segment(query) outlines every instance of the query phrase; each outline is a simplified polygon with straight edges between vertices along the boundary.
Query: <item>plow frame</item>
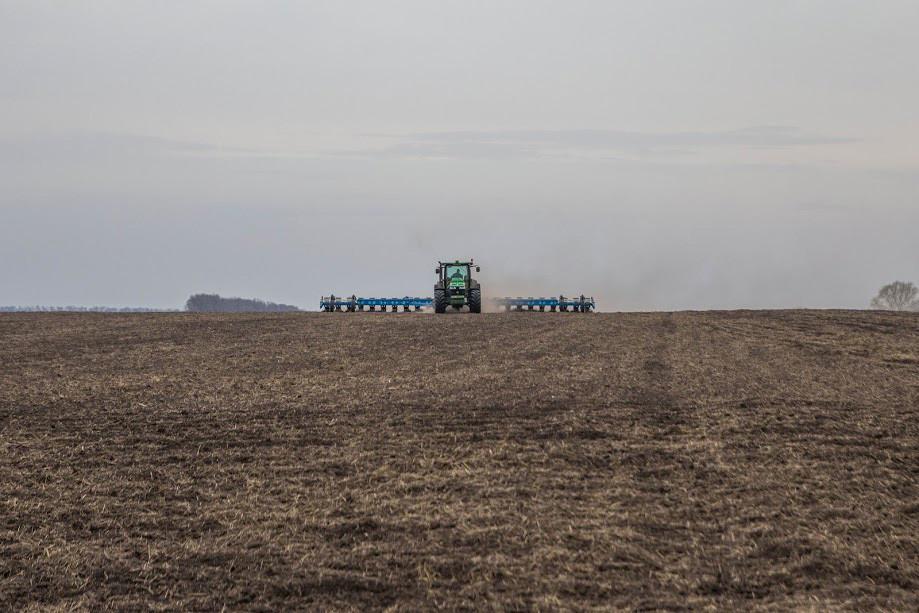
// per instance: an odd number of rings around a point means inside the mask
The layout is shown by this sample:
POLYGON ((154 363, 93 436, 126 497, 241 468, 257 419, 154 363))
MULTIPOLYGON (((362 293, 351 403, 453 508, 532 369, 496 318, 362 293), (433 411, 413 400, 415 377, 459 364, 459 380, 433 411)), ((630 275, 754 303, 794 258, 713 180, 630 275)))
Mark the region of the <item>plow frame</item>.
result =
POLYGON ((586 297, 582 295, 578 297, 566 297, 562 295, 556 297, 499 297, 491 300, 497 307, 504 307, 505 311, 521 311, 525 310, 532 311, 536 310, 543 311, 547 309, 551 311, 588 313, 596 310, 596 303, 593 297, 586 297))
POLYGON ((333 295, 321 297, 319 307, 322 312, 351 312, 368 310, 385 312, 388 308, 393 312, 397 312, 400 306, 405 313, 411 310, 417 311, 432 307, 433 299, 428 297, 378 298, 374 297, 366 298, 353 296, 349 297, 342 297, 333 295))

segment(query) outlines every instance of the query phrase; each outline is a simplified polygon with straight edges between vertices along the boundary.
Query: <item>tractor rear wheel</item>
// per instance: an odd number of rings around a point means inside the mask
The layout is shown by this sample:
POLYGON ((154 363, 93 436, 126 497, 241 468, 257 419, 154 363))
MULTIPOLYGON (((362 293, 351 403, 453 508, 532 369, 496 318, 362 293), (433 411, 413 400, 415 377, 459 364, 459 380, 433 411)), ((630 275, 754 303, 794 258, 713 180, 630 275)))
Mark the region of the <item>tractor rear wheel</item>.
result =
POLYGON ((480 288, 476 287, 469 290, 469 307, 471 313, 481 313, 481 292, 480 288))
POLYGON ((435 288, 434 293, 434 307, 435 313, 445 313, 447 305, 446 293, 444 289, 435 288))

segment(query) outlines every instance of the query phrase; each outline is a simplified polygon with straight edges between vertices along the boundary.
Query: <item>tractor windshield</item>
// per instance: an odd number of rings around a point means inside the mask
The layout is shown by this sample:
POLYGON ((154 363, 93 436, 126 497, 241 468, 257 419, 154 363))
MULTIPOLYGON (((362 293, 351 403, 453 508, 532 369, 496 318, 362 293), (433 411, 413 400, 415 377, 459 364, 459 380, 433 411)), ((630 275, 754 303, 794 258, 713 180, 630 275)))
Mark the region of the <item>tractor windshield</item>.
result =
POLYGON ((468 275, 469 270, 468 266, 462 265, 448 265, 446 268, 446 275, 447 279, 461 279, 465 280, 468 275))

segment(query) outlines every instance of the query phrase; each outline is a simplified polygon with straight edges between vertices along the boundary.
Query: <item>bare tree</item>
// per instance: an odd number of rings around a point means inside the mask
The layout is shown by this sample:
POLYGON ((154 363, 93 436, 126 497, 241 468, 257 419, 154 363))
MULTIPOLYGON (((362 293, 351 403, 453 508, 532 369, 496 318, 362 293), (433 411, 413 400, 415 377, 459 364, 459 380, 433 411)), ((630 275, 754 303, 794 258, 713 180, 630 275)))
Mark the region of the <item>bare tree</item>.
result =
POLYGON ((879 291, 878 295, 871 301, 871 308, 885 310, 902 311, 919 310, 919 300, 916 299, 919 294, 919 289, 913 283, 909 282, 896 281, 882 287, 879 291))

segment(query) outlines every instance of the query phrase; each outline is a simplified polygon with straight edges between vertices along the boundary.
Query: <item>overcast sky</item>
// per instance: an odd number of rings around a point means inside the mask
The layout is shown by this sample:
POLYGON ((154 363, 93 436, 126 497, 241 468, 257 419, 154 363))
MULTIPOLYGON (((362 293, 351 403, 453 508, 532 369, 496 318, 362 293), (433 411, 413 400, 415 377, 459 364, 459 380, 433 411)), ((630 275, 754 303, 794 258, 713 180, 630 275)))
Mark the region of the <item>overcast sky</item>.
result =
POLYGON ((320 2, 298 1, 0 1, 0 303, 179 307, 193 291, 257 297, 315 308, 320 294, 430 295, 436 259, 476 257, 486 294, 594 293, 602 310, 767 307, 864 307, 882 283, 919 278, 919 1, 500 1, 320 2))

